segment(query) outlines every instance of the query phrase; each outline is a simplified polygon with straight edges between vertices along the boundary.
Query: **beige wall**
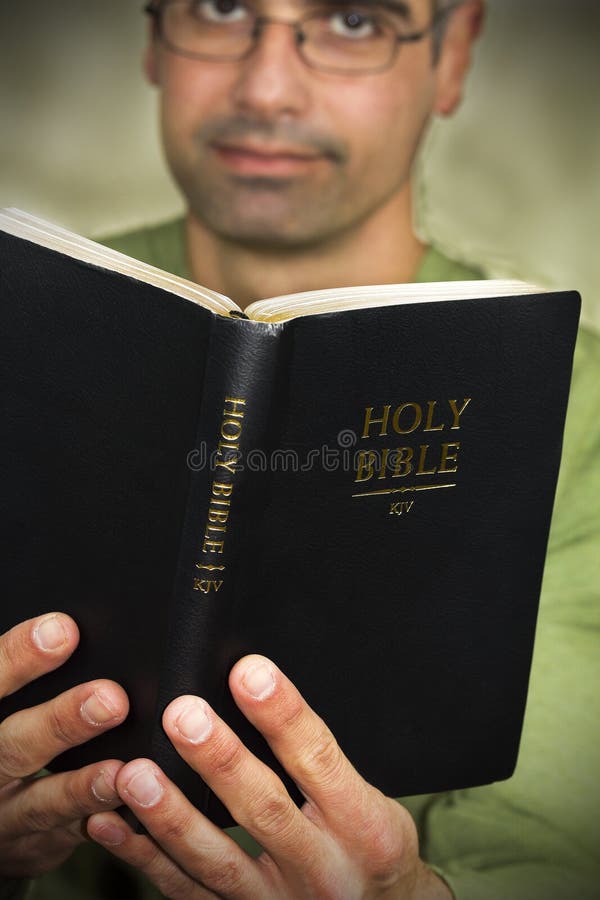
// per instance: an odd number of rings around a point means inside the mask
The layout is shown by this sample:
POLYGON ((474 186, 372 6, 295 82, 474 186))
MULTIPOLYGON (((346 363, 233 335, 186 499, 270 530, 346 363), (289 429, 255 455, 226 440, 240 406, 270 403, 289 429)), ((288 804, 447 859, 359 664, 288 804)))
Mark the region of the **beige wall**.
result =
MULTIPOLYGON (((421 229, 456 255, 483 263, 492 274, 515 274, 551 285, 577 287, 584 295, 586 317, 600 326, 600 193, 600 3, 593 0, 490 0, 487 28, 479 48, 466 100, 459 115, 452 121, 435 123, 424 156, 420 194, 421 229)), ((141 0, 17 0, 0 0, 0 206, 16 205, 83 232, 97 234, 160 218, 181 208, 180 200, 164 171, 158 142, 154 93, 143 82, 139 66, 144 34, 141 0)))

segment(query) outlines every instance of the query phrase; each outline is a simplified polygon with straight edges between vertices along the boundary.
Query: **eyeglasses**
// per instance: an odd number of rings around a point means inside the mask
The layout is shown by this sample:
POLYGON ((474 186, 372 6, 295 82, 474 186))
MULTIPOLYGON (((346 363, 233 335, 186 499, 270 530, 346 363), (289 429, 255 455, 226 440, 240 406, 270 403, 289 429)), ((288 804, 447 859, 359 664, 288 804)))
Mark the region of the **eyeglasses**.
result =
POLYGON ((427 26, 419 31, 410 30, 409 6, 402 2, 377 5, 333 3, 309 13, 295 21, 258 15, 249 4, 233 0, 153 0, 143 10, 155 19, 158 36, 166 47, 176 53, 194 59, 219 62, 238 62, 250 55, 256 46, 267 24, 285 24, 293 29, 298 53, 309 67, 330 73, 358 75, 381 72, 392 65, 402 44, 420 41, 440 26, 441 21, 459 2, 440 7, 427 26))

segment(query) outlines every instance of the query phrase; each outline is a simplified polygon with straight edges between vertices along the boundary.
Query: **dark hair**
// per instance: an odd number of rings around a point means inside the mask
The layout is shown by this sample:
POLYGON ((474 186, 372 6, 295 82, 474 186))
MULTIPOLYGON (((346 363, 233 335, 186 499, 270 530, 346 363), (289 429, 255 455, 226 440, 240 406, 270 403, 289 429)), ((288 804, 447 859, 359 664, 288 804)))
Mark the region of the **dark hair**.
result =
POLYGON ((441 15, 446 9, 451 10, 451 8, 457 5, 457 0, 432 0, 432 8, 431 12, 433 17, 438 17, 432 33, 433 53, 433 60, 434 64, 438 62, 444 35, 448 21, 448 15, 441 15))

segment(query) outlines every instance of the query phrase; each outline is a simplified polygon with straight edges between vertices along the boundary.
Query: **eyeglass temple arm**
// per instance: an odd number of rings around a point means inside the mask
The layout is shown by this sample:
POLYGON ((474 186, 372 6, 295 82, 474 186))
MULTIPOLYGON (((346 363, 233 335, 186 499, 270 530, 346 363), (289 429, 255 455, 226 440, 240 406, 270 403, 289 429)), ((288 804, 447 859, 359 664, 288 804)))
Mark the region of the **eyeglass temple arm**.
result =
POLYGON ((451 3, 444 7, 437 10, 428 26, 417 32, 406 35, 396 35, 397 43, 403 43, 416 42, 420 40, 427 34, 439 26, 441 22, 457 8, 463 4, 466 0, 456 0, 456 2, 451 3))

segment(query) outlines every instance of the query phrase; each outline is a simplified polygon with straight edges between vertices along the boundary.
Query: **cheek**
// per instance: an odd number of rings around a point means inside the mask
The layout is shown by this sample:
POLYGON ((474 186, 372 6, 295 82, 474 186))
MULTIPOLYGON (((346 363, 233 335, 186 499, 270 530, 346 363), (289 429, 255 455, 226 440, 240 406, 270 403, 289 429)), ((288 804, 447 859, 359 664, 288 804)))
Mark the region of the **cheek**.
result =
POLYGON ((397 172, 399 164, 406 165, 412 158, 417 147, 426 121, 431 113, 433 98, 433 92, 427 83, 414 83, 410 80, 395 78, 393 83, 354 85, 348 91, 346 96, 338 97, 338 109, 343 109, 345 114, 340 123, 346 135, 351 153, 351 167, 356 171, 363 169, 371 178, 378 173, 383 177, 391 166, 397 172))
POLYGON ((215 66, 205 67, 200 62, 188 60, 181 57, 173 57, 162 66, 160 83, 161 91, 161 113, 164 135, 168 144, 184 142, 192 138, 196 130, 206 119, 223 113, 223 97, 224 89, 222 73, 214 73, 215 66))

